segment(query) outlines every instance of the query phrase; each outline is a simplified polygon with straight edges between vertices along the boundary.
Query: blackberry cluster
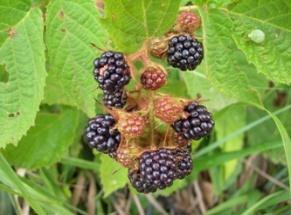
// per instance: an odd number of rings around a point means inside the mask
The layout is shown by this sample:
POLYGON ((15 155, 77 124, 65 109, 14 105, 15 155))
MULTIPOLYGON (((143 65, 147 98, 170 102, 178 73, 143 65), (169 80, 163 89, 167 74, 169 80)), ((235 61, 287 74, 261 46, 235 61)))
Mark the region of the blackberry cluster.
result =
POLYGON ((120 132, 116 129, 113 129, 113 125, 114 126, 116 122, 114 118, 109 114, 100 114, 95 117, 88 122, 88 125, 85 131, 84 137, 85 141, 90 147, 95 148, 99 151, 105 153, 110 154, 116 152, 121 140, 121 136, 120 132))
POLYGON ((123 54, 119 52, 109 51, 105 51, 99 58, 95 59, 94 64, 94 76, 96 80, 99 84, 99 87, 104 91, 104 95, 103 100, 105 105, 108 107, 122 108, 126 103, 126 98, 127 100, 125 89, 124 91, 124 86, 128 84, 131 78, 130 73, 130 69, 123 54))
POLYGON ((170 39, 168 46, 167 57, 168 63, 172 66, 180 69, 183 71, 190 70, 194 70, 201 62, 203 58, 203 48, 202 43, 192 37, 188 34, 184 34, 182 35, 174 36, 174 37, 170 39))
POLYGON ((139 160, 139 165, 137 170, 133 170, 129 171, 129 179, 131 183, 136 190, 143 193, 154 192, 158 189, 163 189, 171 185, 175 179, 182 179, 191 172, 192 168, 192 162, 190 154, 188 150, 180 149, 170 149, 162 148, 155 151, 150 151, 144 152, 141 156, 139 160))
POLYGON ((110 92, 105 90, 103 96, 103 102, 105 106, 110 107, 119 108, 123 108, 125 105, 127 101, 127 96, 126 91, 122 90, 119 90, 113 93, 110 92))
POLYGON ((184 108, 184 111, 187 112, 188 116, 187 118, 183 118, 176 121, 172 124, 172 126, 176 132, 177 132, 181 135, 186 139, 191 140, 189 139, 197 140, 210 134, 215 124, 210 113, 207 110, 205 106, 197 104, 196 102, 192 102, 184 108))

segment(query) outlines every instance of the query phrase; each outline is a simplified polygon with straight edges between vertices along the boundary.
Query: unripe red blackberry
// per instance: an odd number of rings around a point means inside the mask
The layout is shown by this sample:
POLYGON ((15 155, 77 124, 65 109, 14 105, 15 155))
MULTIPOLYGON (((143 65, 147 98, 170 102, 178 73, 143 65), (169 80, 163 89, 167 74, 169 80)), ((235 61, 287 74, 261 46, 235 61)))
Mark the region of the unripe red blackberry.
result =
POLYGON ((120 132, 116 129, 113 129, 114 126, 116 122, 114 118, 109 114, 102 114, 98 115, 89 121, 86 130, 85 129, 84 139, 90 147, 95 148, 99 151, 107 154, 116 152, 121 140, 121 136, 120 132))
POLYGON ((187 112, 188 116, 187 118, 182 118, 176 121, 172 124, 172 126, 176 132, 183 136, 186 139, 191 140, 189 139, 197 140, 210 134, 215 124, 210 113, 207 110, 205 106, 201 105, 194 101, 187 105, 184 109, 185 112, 187 112))
POLYGON ((112 92, 108 91, 105 90, 103 93, 103 102, 105 106, 109 107, 118 108, 122 108, 126 105, 127 99, 127 95, 125 90, 117 90, 116 92, 112 92))
POLYGON ((122 135, 128 138, 134 138, 138 137, 142 135, 146 127, 147 121, 147 119, 139 114, 140 113, 129 113, 119 112, 119 118, 117 126, 122 135))
POLYGON ((95 59, 94 64, 94 76, 99 85, 100 88, 107 91, 114 92, 120 90, 126 85, 128 84, 131 78, 130 71, 130 69, 123 54, 119 52, 109 51, 105 51, 99 58, 95 59))
POLYGON ((166 83, 167 79, 167 75, 165 71, 159 66, 148 66, 150 67, 146 67, 141 76, 141 82, 144 88, 150 90, 156 90, 160 88, 166 83))
POLYGON ((156 98, 154 101, 154 111, 155 117, 156 117, 165 122, 170 124, 179 119, 183 111, 183 108, 179 102, 178 102, 174 99, 168 96, 163 96, 156 98))
POLYGON ((125 139, 124 140, 119 146, 115 154, 114 158, 125 167, 129 168, 133 166, 134 166, 136 158, 141 153, 139 152, 143 150, 140 147, 136 146, 134 142, 126 142, 129 140, 125 139))
POLYGON ((183 11, 178 15, 177 22, 177 26, 178 30, 182 32, 186 32, 191 33, 197 29, 200 28, 201 24, 201 20, 199 16, 195 13, 192 11, 183 11))
POLYGON ((202 43, 201 43, 197 40, 193 38, 188 34, 182 34, 184 35, 179 35, 174 37, 170 39, 168 47, 167 56, 167 60, 170 65, 177 68, 181 69, 182 71, 189 70, 194 70, 201 62, 203 58, 203 48, 202 43))

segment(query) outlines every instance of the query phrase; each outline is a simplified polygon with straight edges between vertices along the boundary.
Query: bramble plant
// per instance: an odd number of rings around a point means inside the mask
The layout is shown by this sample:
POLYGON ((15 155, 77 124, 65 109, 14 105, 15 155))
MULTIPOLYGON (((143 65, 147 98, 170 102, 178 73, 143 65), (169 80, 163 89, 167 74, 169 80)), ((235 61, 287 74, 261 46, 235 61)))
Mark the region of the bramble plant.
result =
POLYGON ((287 0, 151 0, 1 0, 0 5, 0 200, 0 214, 108 214, 114 212, 128 214, 258 214, 290 214, 291 159, 290 122, 291 110, 290 89, 291 77, 291 3, 287 0))
MULTIPOLYGON (((90 121, 84 135, 85 142, 91 147, 114 158, 125 167, 129 167, 129 182, 140 192, 154 192, 158 189, 163 189, 172 185, 175 179, 182 179, 192 172, 192 163, 188 142, 192 140, 198 140, 209 135, 215 125, 211 115, 204 106, 199 104, 198 100, 193 101, 180 98, 173 99, 168 95, 161 94, 157 90, 167 83, 167 73, 163 66, 151 61, 149 54, 153 52, 167 42, 167 48, 163 49, 170 65, 178 68, 182 71, 195 69, 201 62, 203 58, 203 45, 189 33, 199 28, 200 18, 195 13, 182 11, 178 16, 176 24, 159 43, 157 37, 154 44, 146 40, 141 49, 126 58, 122 53, 114 51, 105 51, 94 62, 94 76, 104 94, 104 104, 108 109, 109 114, 103 115, 98 115, 90 121), (129 84, 132 76, 134 80, 141 79, 135 84, 133 92, 126 91, 125 86, 129 84), (141 60, 143 64, 140 75, 133 65, 135 60, 141 60), (155 118, 161 119, 165 124, 157 124, 155 118), (124 157, 130 156, 132 162, 124 161, 124 157), (176 142, 175 135, 185 140, 176 142), (127 99, 131 98, 130 102, 127 106, 127 99), (126 150, 129 146, 133 151, 126 150), (158 99, 163 96, 168 99, 158 99), (117 156, 118 151, 123 156, 117 156), (181 142, 186 144, 179 144, 181 142)), ((164 55, 161 51, 157 56, 161 57, 164 55)))

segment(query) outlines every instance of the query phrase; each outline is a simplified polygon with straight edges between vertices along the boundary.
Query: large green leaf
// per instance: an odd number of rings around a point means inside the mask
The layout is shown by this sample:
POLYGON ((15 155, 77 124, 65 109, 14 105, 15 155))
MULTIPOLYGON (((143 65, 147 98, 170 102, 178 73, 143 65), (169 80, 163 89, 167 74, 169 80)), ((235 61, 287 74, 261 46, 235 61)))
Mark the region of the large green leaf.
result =
POLYGON ((101 181, 103 188, 105 198, 113 192, 119 189, 124 187, 127 183, 128 182, 127 175, 128 170, 122 166, 114 160, 108 156, 106 155, 101 155, 100 176, 101 181))
POLYGON ((265 74, 270 79, 274 81, 289 84, 291 83, 291 20, 291 2, 287 0, 242 0, 230 10, 226 10, 226 13, 229 14, 235 26, 232 33, 237 45, 239 49, 243 51, 249 62, 253 63, 255 65, 259 72, 265 74), (248 39, 248 35, 255 29, 258 29, 264 32, 265 36, 265 40, 260 45, 248 39))
POLYGON ((135 0, 134 2, 130 0, 105 0, 105 16, 104 24, 117 48, 126 52, 132 52, 139 48, 147 37, 163 35, 173 24, 179 8, 180 0, 165 0, 161 1, 157 0, 156 1, 148 0, 135 0))
POLYGON ((30 129, 25 137, 24 136, 17 146, 9 146, 5 149, 4 154, 10 163, 20 167, 32 168, 36 168, 50 165, 61 159, 62 156, 68 151, 68 147, 74 142, 76 135, 80 135, 79 129, 84 123, 85 116, 79 111, 66 108, 59 112, 53 113, 42 111, 37 115, 35 126, 30 129))
POLYGON ((237 49, 235 43, 232 38, 233 23, 226 13, 216 9, 212 9, 206 10, 199 8, 200 15, 202 16, 202 20, 203 34, 202 32, 204 47, 204 60, 201 70, 205 72, 214 87, 226 95, 241 101, 248 102, 254 104, 260 104, 260 100, 255 86, 252 86, 247 73, 249 72, 250 66, 243 55, 243 53, 237 49))
POLYGON ((11 143, 16 144, 19 140, 33 124, 41 101, 43 97, 43 90, 45 83, 46 74, 45 67, 45 58, 44 53, 45 47, 43 41, 43 25, 42 14, 40 10, 35 8, 30 10, 13 28, 13 31, 5 41, 0 49, 0 64, 4 65, 8 73, 8 81, 4 83, 0 81, 0 147, 3 147, 7 144, 11 143))
POLYGON ((49 72, 45 94, 46 101, 50 104, 57 103, 75 106, 82 110, 89 115, 93 117, 95 110, 95 103, 94 99, 97 95, 97 85, 93 77, 93 59, 99 55, 99 50, 95 47, 106 48, 106 34, 100 24, 98 11, 94 0, 78 0, 74 1, 64 0, 55 0, 48 6, 46 26, 47 25, 46 37, 48 52, 48 72, 49 72))

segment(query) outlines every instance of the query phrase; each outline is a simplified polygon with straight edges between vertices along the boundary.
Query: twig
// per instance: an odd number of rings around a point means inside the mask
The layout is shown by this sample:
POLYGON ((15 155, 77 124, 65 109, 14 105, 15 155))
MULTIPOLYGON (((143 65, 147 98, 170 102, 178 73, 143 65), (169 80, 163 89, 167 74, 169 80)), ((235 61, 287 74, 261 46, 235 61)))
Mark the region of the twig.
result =
POLYGON ((132 196, 134 201, 136 205, 140 215, 145 215, 144 211, 140 202, 137 196, 138 195, 133 194, 132 196))
POLYGON ((256 166, 251 163, 251 161, 244 161, 244 163, 250 167, 261 176, 272 182, 274 184, 281 188, 286 189, 284 190, 289 191, 289 188, 284 184, 280 181, 263 171, 261 170, 256 166))
POLYGON ((89 187, 87 199, 87 209, 88 215, 94 215, 96 211, 96 203, 95 199, 96 193, 96 187, 94 178, 91 173, 90 175, 88 172, 89 183, 89 187))
POLYGON ((206 207, 204 203, 202 193, 198 183, 198 181, 194 181, 194 187, 198 202, 199 207, 203 215, 204 214, 208 211, 207 210, 206 207))
POLYGON ((76 185, 75 184, 74 191, 72 197, 72 204, 73 206, 77 206, 80 200, 81 196, 83 192, 84 187, 85 179, 84 175, 82 173, 80 174, 79 174, 76 185))
POLYGON ((126 214, 119 205, 115 202, 114 201, 113 205, 119 215, 126 215, 126 214))
POLYGON ((168 214, 163 208, 156 200, 151 194, 146 194, 148 195, 145 195, 149 202, 154 206, 157 211, 159 211, 159 213, 164 215, 168 215, 168 214))

